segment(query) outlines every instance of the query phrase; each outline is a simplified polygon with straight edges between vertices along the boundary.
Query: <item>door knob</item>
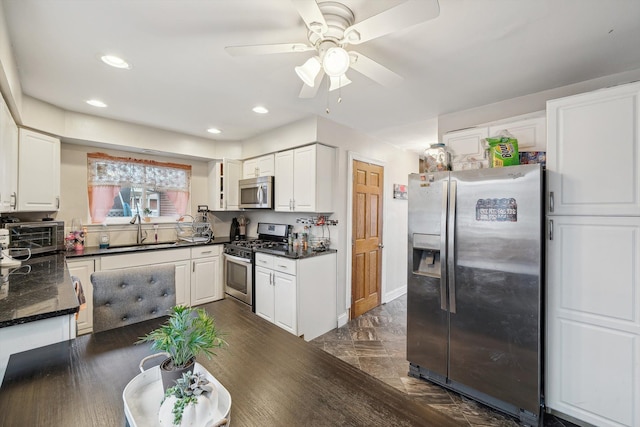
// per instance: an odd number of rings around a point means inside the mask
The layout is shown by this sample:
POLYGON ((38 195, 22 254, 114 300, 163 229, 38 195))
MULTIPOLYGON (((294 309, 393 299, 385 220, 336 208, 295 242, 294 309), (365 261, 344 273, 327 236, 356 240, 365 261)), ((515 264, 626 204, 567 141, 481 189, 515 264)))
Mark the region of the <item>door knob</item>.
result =
POLYGON ((383 247, 384 249, 384 245, 380 243, 379 245, 378 243, 378 247, 382 249, 383 247))

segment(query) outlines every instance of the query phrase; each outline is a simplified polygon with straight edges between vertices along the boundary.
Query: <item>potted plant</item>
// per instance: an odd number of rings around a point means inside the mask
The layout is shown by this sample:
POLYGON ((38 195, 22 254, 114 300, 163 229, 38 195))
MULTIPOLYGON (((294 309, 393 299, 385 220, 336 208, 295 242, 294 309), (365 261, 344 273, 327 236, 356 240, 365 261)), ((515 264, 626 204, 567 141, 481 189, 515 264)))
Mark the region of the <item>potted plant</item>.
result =
POLYGON ((205 373, 197 373, 190 371, 183 374, 181 378, 176 381, 176 385, 166 390, 158 413, 159 423, 162 426, 191 426, 204 425, 213 420, 218 404, 218 396, 216 388, 212 385, 206 377, 205 373))
POLYGON ((149 207, 143 209, 144 219, 145 222, 149 222, 150 221, 150 217, 152 213, 152 211, 149 207))
POLYGON ((152 342, 151 348, 166 354, 167 358, 160 365, 164 390, 172 385, 186 371, 193 370, 195 363, 195 359, 199 354, 203 354, 209 359, 216 353, 212 350, 223 347, 226 343, 213 320, 202 307, 197 309, 178 305, 172 308, 169 319, 162 325, 145 336, 140 338, 138 342, 152 342))

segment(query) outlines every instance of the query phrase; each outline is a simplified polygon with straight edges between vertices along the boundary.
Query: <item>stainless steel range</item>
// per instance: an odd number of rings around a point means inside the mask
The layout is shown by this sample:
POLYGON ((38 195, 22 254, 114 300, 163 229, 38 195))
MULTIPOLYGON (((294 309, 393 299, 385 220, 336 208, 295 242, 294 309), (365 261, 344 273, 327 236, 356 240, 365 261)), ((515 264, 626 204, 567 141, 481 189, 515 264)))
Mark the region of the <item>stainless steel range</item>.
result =
POLYGON ((253 307, 253 283, 255 250, 259 248, 267 250, 272 253, 284 253, 288 251, 287 241, 289 226, 285 224, 258 223, 258 238, 234 241, 224 245, 224 275, 225 293, 253 307))

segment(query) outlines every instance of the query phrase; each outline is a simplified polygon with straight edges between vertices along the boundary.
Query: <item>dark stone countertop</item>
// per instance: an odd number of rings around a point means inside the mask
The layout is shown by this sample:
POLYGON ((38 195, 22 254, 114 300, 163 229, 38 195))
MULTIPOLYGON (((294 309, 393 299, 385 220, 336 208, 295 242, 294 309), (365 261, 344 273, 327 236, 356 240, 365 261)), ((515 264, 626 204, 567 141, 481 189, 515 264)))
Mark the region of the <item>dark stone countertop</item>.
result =
POLYGON ((194 243, 182 241, 180 242, 165 242, 156 244, 152 243, 139 245, 117 246, 110 247, 106 249, 101 249, 97 247, 86 247, 82 252, 70 251, 66 252, 66 258, 75 258, 95 256, 113 255, 117 254, 137 252, 173 249, 194 247, 208 245, 213 245, 222 244, 230 242, 229 237, 218 237, 207 243, 194 243))
POLYGON ((285 252, 278 250, 274 250, 266 248, 257 248, 254 250, 258 253, 262 253, 289 258, 296 259, 302 259, 314 257, 323 255, 328 254, 337 253, 337 250, 333 249, 329 249, 322 251, 315 251, 308 249, 307 251, 295 250, 292 249, 285 252))
MULTIPOLYGON (((50 255, 36 256, 22 263, 21 267, 9 269, 8 283, 4 283, 0 295, 0 327, 5 327, 75 313, 79 310, 79 304, 65 261, 65 255, 60 253, 50 255), (8 291, 4 297, 5 288, 8 284, 8 291)), ((6 275, 3 268, 2 276, 6 275)))

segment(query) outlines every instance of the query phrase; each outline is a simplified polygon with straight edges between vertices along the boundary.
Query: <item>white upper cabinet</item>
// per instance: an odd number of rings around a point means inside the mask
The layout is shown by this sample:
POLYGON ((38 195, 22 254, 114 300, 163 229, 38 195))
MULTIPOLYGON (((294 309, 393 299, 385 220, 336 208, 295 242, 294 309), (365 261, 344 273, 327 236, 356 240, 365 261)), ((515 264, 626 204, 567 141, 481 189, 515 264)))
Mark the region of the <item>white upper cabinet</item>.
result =
POLYGON ((274 209, 277 211, 290 211, 294 209, 292 205, 294 197, 294 172, 293 168, 294 162, 294 149, 282 152, 275 153, 275 167, 276 175, 274 185, 275 186, 274 193, 274 209))
POLYGON ((333 195, 336 165, 336 149, 319 144, 315 144, 281 152, 276 154, 275 187, 275 211, 311 212, 333 212, 333 195))
POLYGON ((56 138, 25 129, 20 129, 19 134, 18 167, 18 211, 57 211, 60 206, 60 140, 56 138))
POLYGON ((499 124, 491 125, 488 130, 489 137, 497 136, 501 131, 506 130, 517 139, 519 152, 530 151, 546 151, 547 146, 546 139, 546 120, 543 115, 542 117, 537 117, 499 124))
POLYGON ((443 136, 443 143, 449 148, 452 153, 452 162, 460 162, 466 159, 473 160, 480 160, 484 159, 484 149, 483 147, 484 139, 488 137, 488 127, 477 127, 448 133, 443 136))
POLYGON ((555 215, 640 215, 640 182, 638 177, 640 160, 640 83, 629 84, 550 101, 547 104, 548 149, 547 154, 548 186, 548 213, 555 215))
POLYGON ((262 176, 272 176, 275 174, 274 169, 274 154, 270 154, 258 158, 250 159, 243 161, 243 178, 250 178, 262 176))
POLYGON ((208 177, 209 189, 209 209, 217 211, 223 211, 227 210, 232 211, 239 210, 239 187, 238 183, 242 176, 243 162, 239 160, 226 159, 209 163, 209 173, 208 177))
POLYGON ((0 95, 0 212, 8 212, 15 211, 17 207, 18 175, 18 129, 11 115, 9 109, 0 95))

